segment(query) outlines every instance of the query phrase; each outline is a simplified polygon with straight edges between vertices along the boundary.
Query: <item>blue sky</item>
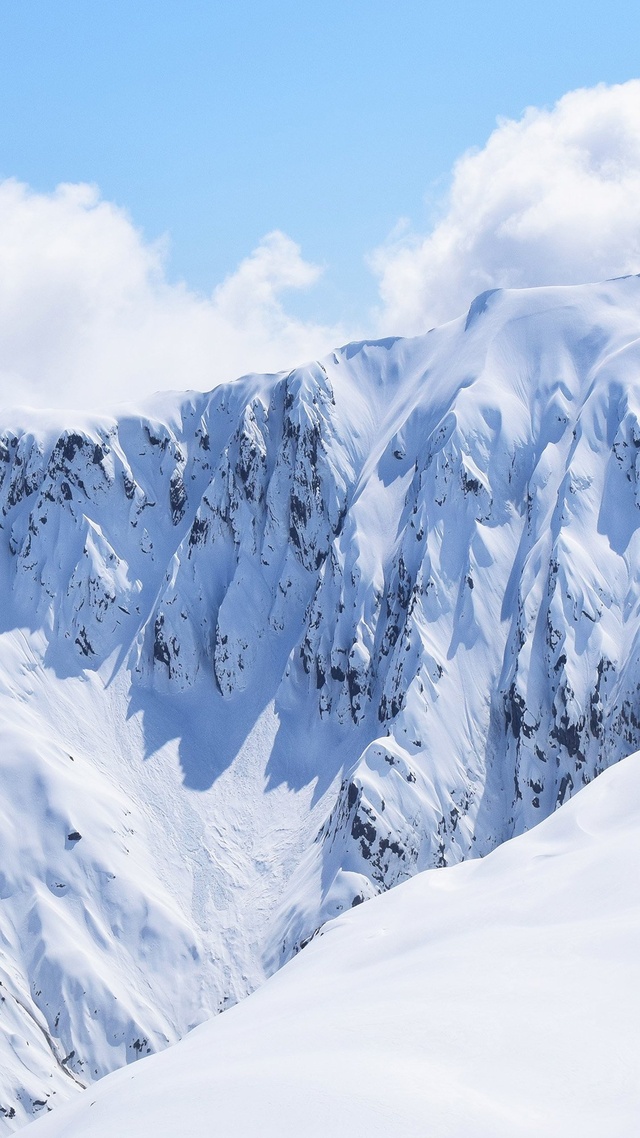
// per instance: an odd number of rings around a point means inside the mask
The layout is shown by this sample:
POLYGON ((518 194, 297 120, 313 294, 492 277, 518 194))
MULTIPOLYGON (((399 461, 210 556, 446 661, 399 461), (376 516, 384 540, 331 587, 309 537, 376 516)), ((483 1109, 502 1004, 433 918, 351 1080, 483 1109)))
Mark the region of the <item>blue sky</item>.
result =
POLYGON ((207 293, 272 229, 281 229, 301 245, 305 258, 327 266, 323 279, 310 293, 295 293, 290 304, 298 314, 328 321, 357 320, 375 298, 375 284, 364 263, 365 254, 380 244, 402 216, 424 231, 448 186, 453 162, 467 147, 483 146, 499 116, 518 117, 527 105, 548 106, 572 88, 625 81, 638 73, 640 5, 564 0, 513 3, 397 0, 325 0, 321 5, 289 0, 151 0, 0 0, 0 177, 17 177, 42 191, 64 181, 96 182, 104 197, 124 207, 149 239, 168 232, 171 242, 169 275, 207 293))

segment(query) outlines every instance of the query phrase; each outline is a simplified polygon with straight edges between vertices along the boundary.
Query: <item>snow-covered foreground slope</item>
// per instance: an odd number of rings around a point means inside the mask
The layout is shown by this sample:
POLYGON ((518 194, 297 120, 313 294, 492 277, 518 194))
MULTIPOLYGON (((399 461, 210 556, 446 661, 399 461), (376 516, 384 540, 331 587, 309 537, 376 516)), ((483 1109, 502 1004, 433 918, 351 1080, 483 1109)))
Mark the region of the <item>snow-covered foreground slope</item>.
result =
POLYGON ((640 755, 636 754, 603 775, 529 834, 509 841, 482 860, 426 873, 329 924, 306 950, 249 998, 168 1051, 106 1078, 69 1106, 33 1125, 33 1138, 110 1138, 115 1134, 151 1133, 157 1138, 256 1138, 292 1138, 296 1136, 439 1138, 597 1138, 637 1134, 640 1117, 640 988, 636 979, 640 951, 640 755))
POLYGON ((104 1074, 178 1039, 195 1024, 238 1001, 299 950, 328 919, 425 869, 476 857, 544 818, 601 770, 640 747, 640 278, 597 285, 485 294, 463 318, 419 338, 350 345, 288 375, 246 377, 207 394, 165 395, 145 410, 62 422, 28 413, 3 414, 0 424, 0 731, 0 1133, 9 1131, 104 1074))

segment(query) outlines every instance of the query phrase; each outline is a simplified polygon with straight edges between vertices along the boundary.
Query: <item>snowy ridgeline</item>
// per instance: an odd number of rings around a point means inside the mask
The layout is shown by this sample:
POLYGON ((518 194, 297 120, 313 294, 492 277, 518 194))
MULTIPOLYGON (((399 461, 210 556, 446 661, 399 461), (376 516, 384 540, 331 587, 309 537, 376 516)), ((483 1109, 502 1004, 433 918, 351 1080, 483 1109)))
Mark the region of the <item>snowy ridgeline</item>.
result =
POLYGON ((59 425, 34 415, 0 428, 1 579, 0 708, 4 745, 0 792, 0 894, 4 899, 0 1074, 0 1116, 8 1130, 90 1080, 179 1037, 196 1022, 234 1002, 303 946, 326 920, 417 872, 480 855, 541 820, 607 766, 640 746, 640 543, 640 279, 600 285, 484 294, 463 318, 417 339, 356 344, 286 376, 250 376, 205 395, 163 396, 149 413, 59 425))

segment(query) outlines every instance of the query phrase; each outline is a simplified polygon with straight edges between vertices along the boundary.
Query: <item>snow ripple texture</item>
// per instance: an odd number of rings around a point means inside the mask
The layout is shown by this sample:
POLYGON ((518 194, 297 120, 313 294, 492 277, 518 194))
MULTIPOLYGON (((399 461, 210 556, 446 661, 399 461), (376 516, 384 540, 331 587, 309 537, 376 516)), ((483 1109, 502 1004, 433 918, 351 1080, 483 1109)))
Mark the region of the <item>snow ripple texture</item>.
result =
POLYGON ((543 819, 606 767, 640 747, 640 279, 631 278, 600 285, 486 293, 463 318, 415 339, 357 343, 287 375, 249 376, 206 394, 159 397, 152 410, 62 425, 45 416, 18 414, 0 430, 2 601, 0 711, 3 721, 1 884, 4 957, 0 1123, 9 1130, 84 1083, 177 1038, 196 1022, 234 1002, 305 945, 326 920, 424 869, 479 856, 543 819))

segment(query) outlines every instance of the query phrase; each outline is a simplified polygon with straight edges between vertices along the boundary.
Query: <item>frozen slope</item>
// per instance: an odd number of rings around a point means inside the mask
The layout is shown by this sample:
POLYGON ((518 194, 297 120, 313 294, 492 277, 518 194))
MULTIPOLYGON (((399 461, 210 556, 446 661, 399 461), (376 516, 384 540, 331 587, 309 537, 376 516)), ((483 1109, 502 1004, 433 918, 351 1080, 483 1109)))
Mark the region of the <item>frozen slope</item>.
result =
POLYGON ((605 773, 531 833, 509 841, 481 861, 430 871, 329 924, 306 950, 249 998, 163 1054, 143 1061, 134 1071, 118 1071, 59 1112, 33 1124, 33 1138, 109 1138, 114 1134, 154 1133, 155 1138, 255 1138, 292 1138, 297 1135, 426 1138, 596 1138, 637 1134, 640 1111, 640 990, 636 981, 640 947, 640 755, 636 754, 605 773))
POLYGON ((283 786, 266 795, 264 762, 277 728, 267 708, 238 747, 232 770, 222 772, 206 794, 184 785, 176 735, 181 718, 189 718, 190 743, 210 747, 216 738, 196 697, 179 709, 163 707, 170 730, 151 747, 138 712, 130 713, 127 687, 117 678, 105 687, 100 674, 61 680, 42 666, 42 647, 32 635, 18 643, 5 633, 0 681, 0 1126, 10 1130, 109 1071, 175 1041, 190 1028, 247 993, 265 977, 261 962, 265 929, 286 878, 322 817, 312 803, 312 787, 295 796, 283 786))
POLYGON ((466 316, 417 339, 355 344, 287 375, 249 376, 206 394, 166 395, 144 408, 101 418, 3 413, 0 428, 0 982, 0 1133, 9 1131, 107 1072, 163 1047, 252 990, 303 946, 326 920, 424 869, 478 857, 545 817, 602 769, 640 747, 640 458, 640 279, 591 286, 499 292, 478 297, 466 316))

